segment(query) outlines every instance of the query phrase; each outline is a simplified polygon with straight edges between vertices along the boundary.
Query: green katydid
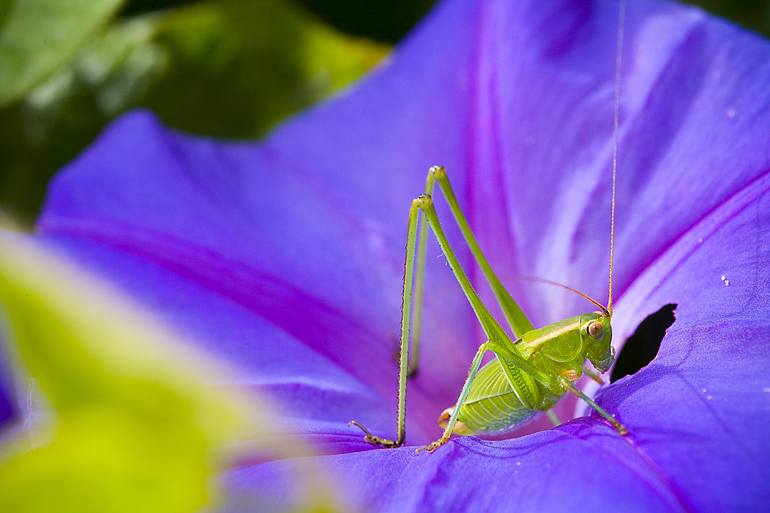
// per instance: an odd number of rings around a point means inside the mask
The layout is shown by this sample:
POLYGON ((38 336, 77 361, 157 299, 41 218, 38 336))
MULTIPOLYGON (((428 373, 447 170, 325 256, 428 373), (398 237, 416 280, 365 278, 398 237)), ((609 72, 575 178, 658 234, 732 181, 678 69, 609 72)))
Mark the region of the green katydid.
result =
POLYGON ((464 435, 492 433, 506 431, 524 423, 542 411, 547 411, 552 421, 559 423, 551 409, 568 391, 585 401, 623 436, 629 432, 623 425, 575 386, 574 382, 584 373, 601 384, 601 378, 586 366, 586 359, 601 373, 607 372, 614 360, 614 351, 611 345, 612 285, 614 258, 614 225, 618 135, 619 91, 623 32, 624 2, 620 2, 616 61, 613 148, 609 286, 607 306, 572 288, 552 282, 580 295, 595 305, 599 310, 569 318, 535 329, 496 275, 479 246, 459 205, 444 168, 438 165, 430 168, 424 193, 412 201, 408 217, 407 242, 402 301, 397 429, 396 439, 389 439, 374 435, 358 421, 350 421, 365 433, 365 441, 386 448, 400 447, 405 441, 406 382, 417 366, 427 232, 426 223, 436 238, 449 265, 471 306, 487 339, 478 349, 456 404, 442 413, 438 421, 444 429, 442 436, 424 448, 431 452, 447 442, 452 434, 464 435), (437 183, 472 255, 500 306, 506 320, 517 339, 513 341, 480 299, 454 253, 438 219, 432 197, 437 183), (414 319, 411 363, 409 356, 409 341, 414 300, 414 319), (481 367, 482 358, 488 350, 496 357, 481 367), (418 224, 421 213, 424 222, 418 224))

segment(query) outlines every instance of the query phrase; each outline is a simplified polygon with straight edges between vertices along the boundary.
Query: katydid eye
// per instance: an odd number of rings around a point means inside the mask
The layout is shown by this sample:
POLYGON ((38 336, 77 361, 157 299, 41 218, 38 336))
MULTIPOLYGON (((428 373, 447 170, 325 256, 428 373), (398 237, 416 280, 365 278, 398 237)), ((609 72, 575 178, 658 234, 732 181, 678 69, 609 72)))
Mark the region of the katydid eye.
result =
POLYGON ((597 339, 601 338, 603 331, 603 327, 602 323, 598 321, 595 321, 588 324, 587 328, 587 332, 592 338, 597 339))

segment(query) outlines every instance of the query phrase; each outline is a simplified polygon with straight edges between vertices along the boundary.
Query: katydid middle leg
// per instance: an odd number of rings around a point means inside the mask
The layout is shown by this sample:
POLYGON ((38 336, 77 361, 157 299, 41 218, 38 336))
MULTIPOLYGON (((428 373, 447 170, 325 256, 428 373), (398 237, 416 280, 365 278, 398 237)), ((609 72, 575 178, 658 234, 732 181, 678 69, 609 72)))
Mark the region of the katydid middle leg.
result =
POLYGON ((468 375, 456 403, 441 437, 437 440, 422 448, 418 448, 417 451, 426 450, 432 452, 449 441, 458 420, 459 415, 462 408, 470 391, 479 369, 483 356, 488 351, 492 351, 498 359, 502 356, 501 352, 495 350, 496 346, 493 342, 487 341, 479 347, 470 367, 468 375))

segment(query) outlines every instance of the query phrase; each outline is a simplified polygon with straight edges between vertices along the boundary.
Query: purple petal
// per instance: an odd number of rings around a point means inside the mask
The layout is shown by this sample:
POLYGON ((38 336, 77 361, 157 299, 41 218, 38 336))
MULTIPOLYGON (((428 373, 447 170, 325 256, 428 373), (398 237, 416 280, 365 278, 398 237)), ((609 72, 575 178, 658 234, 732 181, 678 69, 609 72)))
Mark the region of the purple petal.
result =
MULTIPOLYGON (((168 133, 143 113, 122 119, 55 182, 40 227, 46 238, 118 281, 213 350, 247 368, 255 386, 278 392, 288 404, 290 428, 313 435, 329 452, 361 450, 342 425, 351 415, 388 434, 393 426, 395 368, 391 356, 398 328, 406 207, 421 189, 428 164, 444 163, 490 259, 538 325, 587 308, 562 292, 510 280, 519 273, 561 280, 603 299, 606 277, 616 2, 475 2, 459 0, 445 3, 399 51, 392 62, 353 92, 288 123, 261 145, 224 145, 168 133)), ((770 44, 692 9, 656 2, 629 2, 626 24, 617 208, 616 340, 623 340, 647 314, 670 302, 678 303, 677 319, 650 367, 603 390, 600 402, 632 429, 628 439, 619 438, 593 417, 554 430, 504 442, 457 441, 432 456, 414 457, 411 450, 362 452, 323 458, 352 499, 373 511, 471 510, 560 511, 747 511, 767 503, 770 420, 768 312, 770 116, 770 44), (513 476, 516 460, 529 469, 513 476)), ((480 334, 446 267, 430 259, 423 373, 409 389, 410 441, 425 442, 441 409, 454 401, 480 334)), ((282 462, 247 466, 232 476, 233 493, 248 496, 263 485, 277 494, 282 462)), ((457 232, 446 222, 453 241, 459 247, 457 232)))
MULTIPOLYGON (((392 512, 415 511, 440 511, 444 512, 531 511, 652 512, 687 511, 689 506, 639 458, 633 447, 619 439, 610 428, 586 421, 555 430, 537 433, 523 438, 498 442, 487 442, 471 438, 458 439, 434 454, 415 455, 413 449, 379 450, 325 457, 316 461, 339 486, 353 510, 392 512)), ((287 461, 235 469, 227 478, 229 507, 224 507, 221 512, 232 513, 253 510, 253 505, 259 503, 262 511, 271 511, 264 507, 264 490, 270 489, 276 512, 289 505, 297 493, 287 461)))
MULTIPOLYGON (((376 419, 389 417, 395 408, 393 353, 397 346, 406 206, 415 194, 434 155, 460 158, 461 133, 454 139, 425 134, 435 141, 431 146, 413 140, 411 160, 402 147, 401 159, 414 161, 411 169, 395 162, 378 177, 369 170, 373 153, 357 162, 354 170, 337 167, 337 172, 351 176, 342 189, 325 175, 328 165, 312 158, 298 162, 296 153, 273 146, 225 145, 169 134, 145 114, 133 114, 118 122, 85 154, 61 174, 55 182, 39 226, 42 233, 91 266, 104 270, 148 303, 202 339, 206 346, 236 360, 262 358, 250 368, 256 373, 273 364, 270 355, 242 355, 259 343, 281 351, 288 334, 311 360, 319 355, 378 393, 381 403, 360 412, 372 429, 386 429, 376 419), (251 313, 251 322, 266 325, 276 336, 246 332, 228 315, 211 315, 208 304, 221 301, 231 308, 233 303, 251 313), (410 170, 412 184, 392 180, 397 170, 410 170), (175 290, 181 278, 195 287, 182 294, 175 290), (200 309, 174 303, 192 300, 199 295, 200 309), (372 174, 364 191, 355 177, 372 174)), ((442 353, 442 359, 425 359, 423 370, 433 378, 419 381, 409 392, 415 439, 428 440, 419 429, 436 428, 436 405, 450 406, 476 344, 483 341, 448 270, 441 269, 428 279, 433 290, 426 306, 426 348, 442 353), (449 326, 441 320, 451 311, 459 322, 449 326)), ((305 357, 296 356, 297 367, 279 367, 286 383, 305 375, 305 357)), ((339 424, 348 420, 340 400, 327 410, 327 417, 339 424)), ((429 107, 414 118, 441 120, 443 108, 429 107)), ((432 89, 422 94, 422 99, 434 98, 447 84, 434 82, 432 89)), ((450 52, 443 60, 447 72, 454 68, 458 53, 450 52)), ((326 381, 338 383, 337 375, 329 375, 326 381)), ((452 116, 447 111, 442 116, 448 124, 452 116)))
MULTIPOLYGON (((399 311, 400 265, 389 261, 378 236, 366 233, 361 220, 341 210, 335 199, 292 172, 277 172, 276 156, 269 149, 192 140, 164 132, 153 118, 139 114, 123 118, 57 180, 40 226, 43 236, 95 269, 101 270, 141 297, 148 306, 163 312, 205 346, 249 370, 256 385, 273 389, 307 386, 308 394, 285 394, 295 412, 304 412, 309 406, 343 429, 354 410, 365 416, 373 428, 384 429, 390 411, 379 403, 385 396, 392 401, 399 311), (307 397, 336 398, 323 406, 309 405, 307 397), (393 320, 386 329, 383 316, 388 309, 393 320), (391 299, 385 300, 385 280, 390 282, 391 299)), ((410 393, 413 404, 426 406, 428 390, 410 393)), ((464 354, 455 350, 455 378, 463 374, 464 354)), ((423 415, 434 426, 436 414, 423 415)), ((435 331, 449 332, 448 326, 435 331)))
POLYGON ((7 356, 1 334, 0 336, 0 433, 14 421, 18 419, 19 413, 15 403, 13 382, 12 381, 12 375, 9 368, 7 356))
POLYGON ((603 392, 602 402, 633 428, 633 441, 640 453, 659 469, 660 474, 699 511, 750 510, 770 501, 770 469, 766 464, 770 454, 770 378, 767 373, 770 363, 770 321, 766 308, 770 301, 770 289, 767 270, 770 259, 770 174, 765 173, 707 214, 656 259, 635 282, 624 296, 624 310, 619 322, 653 310, 665 303, 678 303, 676 322, 670 330, 655 361, 632 377, 623 379, 603 392), (735 484, 740 481, 740 493, 735 493, 735 484))
MULTIPOLYGON (((263 280, 255 273, 216 255, 167 245, 168 240, 138 243, 129 236, 117 241, 92 229, 86 236, 101 244, 85 243, 78 237, 86 237, 82 233, 69 232, 70 239, 59 234, 47 239, 93 269, 107 273, 127 289, 139 295, 145 306, 162 313, 181 327, 189 339, 242 368, 249 381, 228 384, 261 390, 277 398, 286 409, 287 430, 301 429, 310 432, 327 431, 329 421, 339 431, 350 433, 345 424, 355 413, 366 411, 384 428, 388 414, 381 412, 377 394, 358 379, 342 369, 333 359, 334 354, 305 345, 313 342, 324 343, 320 337, 329 332, 347 334, 350 329, 344 318, 338 320, 332 313, 317 322, 296 322, 297 332, 282 324, 292 322, 279 317, 283 312, 274 312, 276 306, 299 302, 297 315, 300 320, 312 318, 312 299, 302 304, 301 293, 279 288, 267 277, 263 280)), ((354 331, 347 336, 359 334, 354 331)))

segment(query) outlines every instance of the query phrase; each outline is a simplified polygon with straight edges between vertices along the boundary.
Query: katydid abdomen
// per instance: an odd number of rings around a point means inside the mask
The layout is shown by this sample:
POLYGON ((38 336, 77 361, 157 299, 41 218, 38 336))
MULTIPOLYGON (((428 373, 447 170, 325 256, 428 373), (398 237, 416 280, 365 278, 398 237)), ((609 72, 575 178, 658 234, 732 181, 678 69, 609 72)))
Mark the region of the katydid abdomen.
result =
MULTIPOLYGON (((498 434, 518 428, 534 418, 540 411, 531 409, 524 405, 503 371, 499 361, 495 358, 480 369, 466 400, 460 411, 457 424, 452 432, 460 435, 483 434, 498 434)), ((439 424, 445 428, 454 407, 445 409, 439 420, 439 424)), ((547 408, 551 407, 550 401, 539 400, 541 404, 547 408)), ((539 399, 543 398, 535 382, 534 386, 539 399)))

